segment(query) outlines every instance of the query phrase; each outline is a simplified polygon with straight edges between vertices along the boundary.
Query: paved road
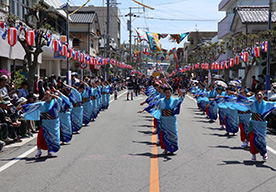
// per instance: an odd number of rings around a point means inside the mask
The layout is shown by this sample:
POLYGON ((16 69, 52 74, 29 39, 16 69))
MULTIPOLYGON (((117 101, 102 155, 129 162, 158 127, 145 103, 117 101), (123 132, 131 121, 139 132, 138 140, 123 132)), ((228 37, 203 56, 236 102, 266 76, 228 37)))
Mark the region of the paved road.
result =
MULTIPOLYGON (((239 149, 240 143, 239 136, 229 137, 223 136, 225 131, 219 130, 218 122, 210 124, 197 109, 194 101, 187 97, 182 106, 181 113, 178 118, 179 138, 179 150, 175 156, 166 157, 154 154, 155 146, 152 142, 152 118, 148 113, 139 114, 135 113, 142 108, 138 104, 146 98, 142 96, 135 97, 133 101, 126 101, 126 94, 117 100, 111 103, 108 110, 101 113, 97 120, 81 130, 81 134, 75 135, 71 143, 62 147, 55 158, 42 158, 38 160, 33 159, 36 151, 32 151, 36 144, 34 140, 13 151, 0 155, 0 169, 25 152, 31 150, 31 153, 6 169, 0 172, 1 184, 1 191, 59 191, 132 192, 145 191, 158 192, 159 187, 161 192, 208 191, 275 191, 276 171, 276 155, 269 152, 269 159, 267 163, 258 162, 254 164, 250 161, 251 156, 248 150, 239 149)), ((276 149, 275 136, 269 135, 268 144, 271 148, 276 149)), ((162 150, 159 148, 157 153, 161 154, 162 150)), ((262 160, 259 155, 257 160, 262 160)))

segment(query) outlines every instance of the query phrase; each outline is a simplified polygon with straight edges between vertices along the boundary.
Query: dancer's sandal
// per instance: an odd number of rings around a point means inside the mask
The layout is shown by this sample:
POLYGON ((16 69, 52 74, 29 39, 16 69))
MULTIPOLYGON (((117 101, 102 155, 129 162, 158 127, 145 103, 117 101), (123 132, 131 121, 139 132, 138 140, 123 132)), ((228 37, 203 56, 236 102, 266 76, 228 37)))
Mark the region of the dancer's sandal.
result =
POLYGON ((36 156, 35 154, 35 159, 37 159, 41 157, 42 153, 41 151, 39 152, 37 152, 36 156))

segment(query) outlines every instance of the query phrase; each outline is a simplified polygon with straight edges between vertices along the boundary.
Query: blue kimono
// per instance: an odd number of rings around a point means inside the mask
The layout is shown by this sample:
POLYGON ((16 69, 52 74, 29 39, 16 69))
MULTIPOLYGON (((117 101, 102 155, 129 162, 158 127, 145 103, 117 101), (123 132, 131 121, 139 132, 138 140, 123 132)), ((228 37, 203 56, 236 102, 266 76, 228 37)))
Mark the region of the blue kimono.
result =
POLYGON ((237 133, 239 129, 238 112, 236 108, 232 107, 232 103, 235 103, 236 101, 236 97, 230 96, 230 97, 228 96, 223 99, 225 99, 225 103, 227 107, 225 111, 226 112, 225 121, 226 131, 229 133, 237 133))
POLYGON ((72 106, 70 102, 69 98, 62 94, 61 95, 62 103, 60 113, 59 111, 60 125, 60 131, 61 135, 60 138, 62 142, 70 142, 72 138, 72 129, 70 116, 71 114, 69 110, 72 106))
POLYGON ((92 113, 92 101, 90 101, 91 91, 91 89, 87 86, 84 91, 81 95, 82 95, 82 99, 83 113, 83 124, 87 125, 91 121, 92 113))
POLYGON ((69 95, 69 99, 73 106, 71 113, 71 119, 72 131, 75 132, 79 131, 82 127, 83 121, 83 107, 81 105, 82 97, 80 93, 74 88, 73 89, 72 87, 71 92, 69 95))
POLYGON ((98 112, 97 96, 97 88, 93 88, 91 89, 91 93, 92 109, 92 114, 91 114, 93 119, 96 119, 98 112))
POLYGON ((256 100, 251 100, 247 98, 240 95, 237 100, 237 103, 239 103, 239 105, 235 105, 235 108, 241 111, 246 111, 250 110, 252 113, 251 117, 249 121, 248 134, 250 142, 250 151, 253 155, 259 152, 263 156, 267 153, 266 144, 267 120, 266 122, 265 118, 265 114, 266 115, 272 111, 276 107, 276 103, 274 102, 269 102, 263 101, 260 103, 256 100))
POLYGON ((161 132, 160 134, 161 148, 166 150, 169 152, 174 152, 178 150, 178 139, 177 120, 176 115, 180 113, 180 107, 183 100, 181 97, 177 99, 171 97, 170 100, 163 98, 159 100, 155 103, 146 108, 145 110, 152 114, 155 118, 160 120, 160 126, 161 132))
MULTIPOLYGON (((220 97, 217 101, 216 99, 219 109, 219 113, 218 111, 219 115, 220 125, 225 125, 225 121, 227 106, 225 103, 225 99, 221 98, 220 97)), ((221 96, 225 96, 225 92, 223 92, 221 96)))
POLYGON ((103 86, 102 89, 102 109, 104 109, 104 110, 108 108, 109 104, 109 100, 108 99, 109 95, 109 91, 110 91, 108 86, 103 86))
POLYGON ((101 111, 102 107, 102 86, 98 86, 97 93, 98 98, 97 96, 98 107, 98 113, 101 111))
POLYGON ((152 86, 148 86, 146 89, 145 93, 148 97, 154 90, 155 92, 154 86, 150 85, 152 86))
MULTIPOLYGON (((42 130, 41 128, 42 133, 47 145, 47 149, 51 152, 57 152, 60 148, 60 126, 59 113, 62 102, 63 101, 59 98, 58 100, 54 99, 52 99, 50 103, 44 102, 40 102, 32 104, 27 104, 22 106, 23 110, 25 114, 25 119, 28 120, 32 120, 36 121, 42 119, 42 130)), ((38 147, 41 147, 39 144, 39 140, 38 143, 38 147)), ((42 147, 43 150, 44 148, 42 147)))

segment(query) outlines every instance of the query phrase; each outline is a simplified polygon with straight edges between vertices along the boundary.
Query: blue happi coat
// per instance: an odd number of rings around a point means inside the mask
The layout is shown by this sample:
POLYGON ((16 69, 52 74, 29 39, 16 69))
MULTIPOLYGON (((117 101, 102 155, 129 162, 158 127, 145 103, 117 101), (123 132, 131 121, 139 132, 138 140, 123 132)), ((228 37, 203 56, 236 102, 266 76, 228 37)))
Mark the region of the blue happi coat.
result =
POLYGON ((82 95, 82 99, 83 113, 83 124, 87 125, 91 121, 92 113, 92 101, 90 100, 91 94, 91 90, 88 85, 87 87, 86 85, 84 92, 80 95, 82 95))
POLYGON ((91 115, 93 119, 96 119, 98 113, 98 109, 97 96, 97 88, 91 88, 91 93, 92 109, 92 113, 91 115))
POLYGON ((83 107, 81 105, 82 97, 80 93, 74 88, 72 88, 70 93, 68 97, 70 101, 73 106, 71 113, 71 119, 72 131, 74 132, 78 131, 82 128, 83 120, 83 107))
POLYGON ((145 109, 147 112, 151 113, 154 117, 155 118, 160 120, 161 137, 163 137, 161 139, 164 143, 166 150, 170 152, 174 152, 178 150, 178 136, 177 123, 177 119, 176 115, 180 113, 180 107, 183 100, 184 99, 180 97, 178 98, 173 98, 171 97, 169 101, 165 98, 163 98, 154 103, 145 109))
POLYGON ((43 136, 46 142, 49 152, 57 152, 60 148, 60 126, 59 113, 62 102, 62 99, 59 98, 58 100, 54 99, 52 99, 50 103, 46 102, 41 102, 30 104, 23 105, 22 107, 25 114, 25 119, 28 120, 32 120, 36 121, 41 119, 42 117, 42 124, 43 136))
POLYGON ((72 128, 70 116, 71 115, 70 108, 72 108, 71 102, 70 101, 68 97, 67 97, 63 94, 61 94, 62 103, 61 105, 61 109, 59 113, 60 125, 60 131, 61 135, 60 138, 62 142, 70 142, 72 138, 72 128))
POLYGON ((265 155, 267 153, 266 144, 267 120, 266 122, 265 120, 265 116, 270 113, 270 112, 276 108, 276 104, 275 102, 271 102, 263 101, 260 103, 255 99, 256 100, 249 99, 240 95, 237 100, 238 105, 234 105, 235 108, 241 111, 246 111, 250 110, 252 113, 251 117, 249 121, 249 125, 248 130, 249 134, 253 132, 253 141, 254 142, 250 141, 250 148, 254 145, 255 148, 259 151, 261 155, 265 155))

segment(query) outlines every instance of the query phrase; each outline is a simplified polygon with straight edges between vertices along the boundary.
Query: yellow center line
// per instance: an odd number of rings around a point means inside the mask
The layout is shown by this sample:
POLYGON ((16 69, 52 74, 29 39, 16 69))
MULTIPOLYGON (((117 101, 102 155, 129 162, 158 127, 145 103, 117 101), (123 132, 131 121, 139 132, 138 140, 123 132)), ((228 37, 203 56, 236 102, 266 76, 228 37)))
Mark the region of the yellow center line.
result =
MULTIPOLYGON (((158 158, 158 154, 157 145, 155 145, 153 144, 157 142, 157 134, 153 134, 152 137, 152 141, 153 145, 151 145, 151 154, 152 152, 151 161, 151 165, 150 182, 150 192, 158 192, 160 191, 159 186, 159 175, 158 158)), ((154 122, 152 122, 152 131, 153 133, 155 129, 154 126, 154 122)))

